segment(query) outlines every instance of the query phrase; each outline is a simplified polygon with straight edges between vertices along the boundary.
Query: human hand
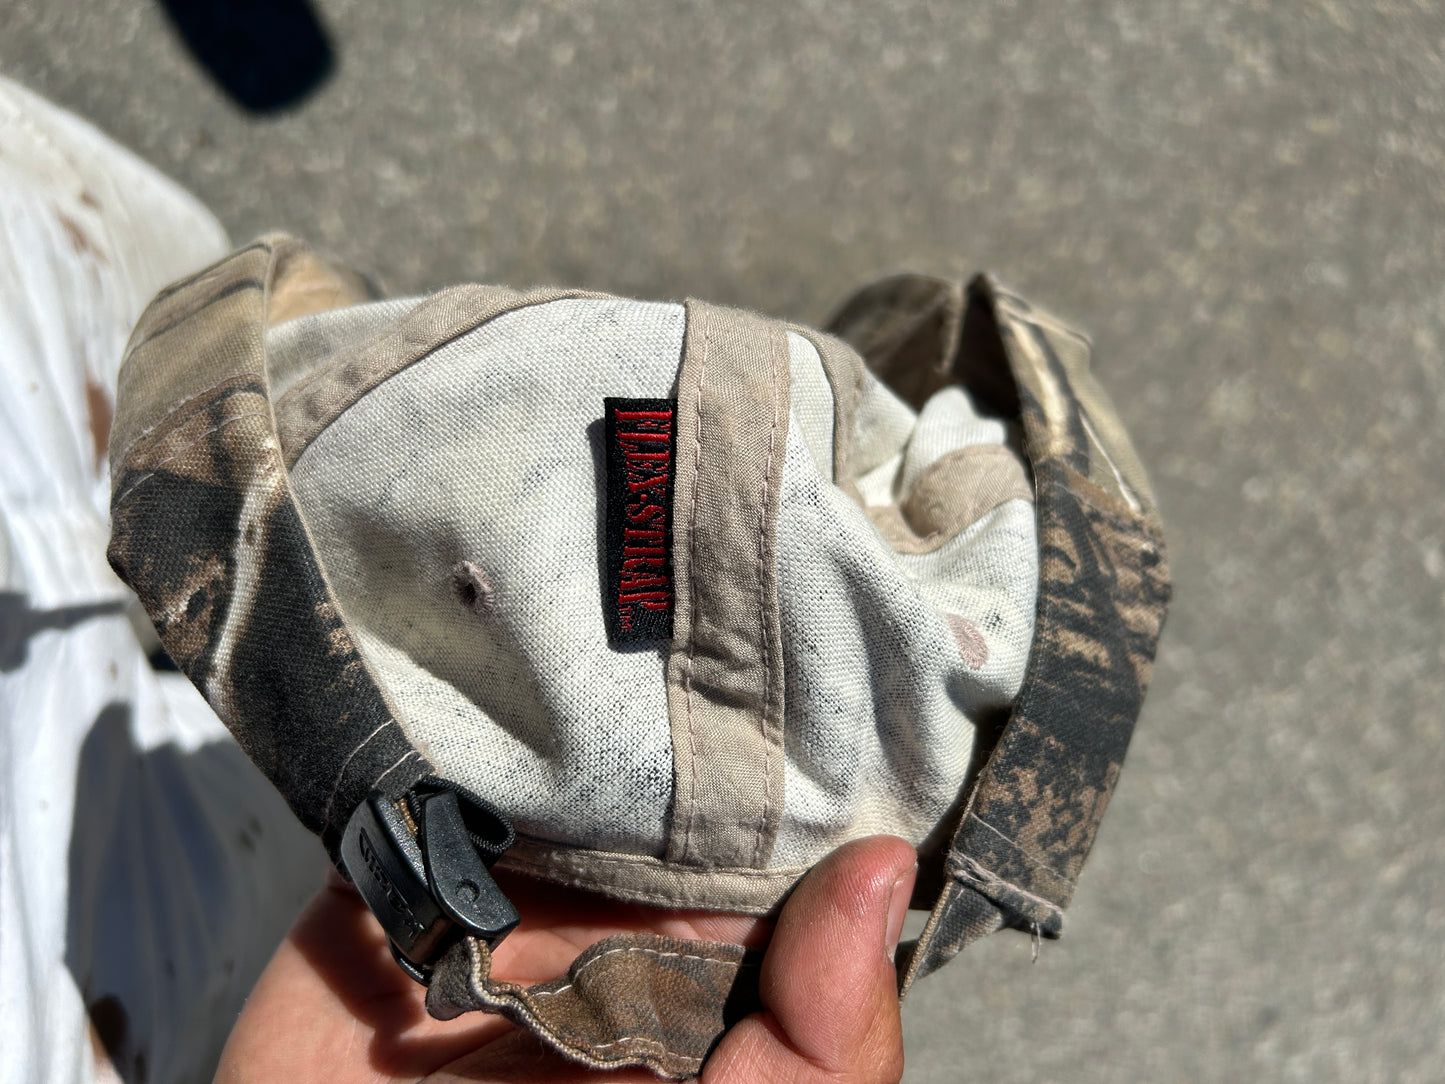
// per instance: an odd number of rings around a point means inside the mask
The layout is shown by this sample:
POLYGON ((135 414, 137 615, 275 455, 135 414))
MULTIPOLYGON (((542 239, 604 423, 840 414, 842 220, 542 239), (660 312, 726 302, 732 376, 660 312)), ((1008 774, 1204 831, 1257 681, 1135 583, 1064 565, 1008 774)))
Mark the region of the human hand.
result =
MULTIPOLYGON (((404 975, 392 960, 380 927, 352 888, 334 873, 279 947, 246 1004, 223 1053, 216 1079, 225 1084, 281 1080, 289 1084, 392 1084, 399 1081, 544 1081, 562 1084, 658 1081, 645 1069, 603 1074, 571 1063, 501 1017, 475 1014, 444 1023, 426 1015, 423 988, 404 975)), ((893 957, 916 870, 914 850, 900 839, 880 835, 845 845, 810 872, 783 906, 759 977, 762 1009, 736 1023, 723 1038, 703 1067, 702 1084, 827 1080, 831 1084, 897 1081, 902 1073, 902 1038, 893 957)), ((756 945, 766 941, 771 922, 744 916, 662 910, 619 903, 512 877, 502 884, 524 919, 494 954, 494 975, 527 985, 561 975, 579 952, 602 937, 637 932, 756 945)))

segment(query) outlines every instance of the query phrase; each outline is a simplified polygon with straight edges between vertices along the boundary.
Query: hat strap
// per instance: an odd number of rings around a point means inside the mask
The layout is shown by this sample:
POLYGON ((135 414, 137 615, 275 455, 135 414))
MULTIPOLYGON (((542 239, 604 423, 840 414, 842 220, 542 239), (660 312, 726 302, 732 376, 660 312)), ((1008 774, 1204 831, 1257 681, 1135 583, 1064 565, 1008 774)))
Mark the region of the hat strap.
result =
POLYGON ((592 945, 576 958, 564 977, 526 987, 491 977, 491 953, 484 939, 470 937, 454 945, 435 965, 427 996, 428 1012, 446 1020, 473 1009, 502 1014, 569 1058, 599 1070, 640 1064, 667 1078, 686 1079, 696 1076, 711 1049, 731 1025, 759 1008, 758 980, 761 952, 726 943, 679 939, 647 934, 612 936, 592 945))
POLYGON ((1170 592, 1160 520, 1141 468, 1106 397, 1090 375, 1088 341, 981 276, 972 283, 954 373, 967 385, 982 379, 996 398, 1002 360, 1013 378, 1035 483, 1041 558, 1036 625, 1028 672, 1014 709, 968 797, 945 864, 947 883, 917 944, 900 948, 901 990, 946 962, 973 941, 1005 925, 1054 939, 1062 932, 1063 916, 1116 782, 1144 698, 1170 592))

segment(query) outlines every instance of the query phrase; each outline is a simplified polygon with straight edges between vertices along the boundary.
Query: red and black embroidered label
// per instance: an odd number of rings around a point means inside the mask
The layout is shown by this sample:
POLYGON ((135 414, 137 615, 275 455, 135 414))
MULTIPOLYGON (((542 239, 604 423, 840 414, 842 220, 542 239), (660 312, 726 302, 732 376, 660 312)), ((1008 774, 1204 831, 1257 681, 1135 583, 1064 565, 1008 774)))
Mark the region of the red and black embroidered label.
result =
POLYGON ((671 638, 672 632, 674 593, 671 547, 676 402, 668 399, 604 399, 607 458, 607 597, 604 604, 609 640, 613 645, 671 638))

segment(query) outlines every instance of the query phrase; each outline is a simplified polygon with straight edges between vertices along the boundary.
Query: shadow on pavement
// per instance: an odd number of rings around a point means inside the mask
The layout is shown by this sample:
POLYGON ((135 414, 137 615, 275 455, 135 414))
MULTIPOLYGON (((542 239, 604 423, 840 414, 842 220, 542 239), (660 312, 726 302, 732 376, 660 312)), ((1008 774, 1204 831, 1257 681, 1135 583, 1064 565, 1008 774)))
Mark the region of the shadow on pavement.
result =
POLYGON ((299 103, 321 85, 334 69, 334 52, 328 36, 308 0, 161 0, 162 6, 195 59, 237 104, 254 113, 276 112, 299 103))

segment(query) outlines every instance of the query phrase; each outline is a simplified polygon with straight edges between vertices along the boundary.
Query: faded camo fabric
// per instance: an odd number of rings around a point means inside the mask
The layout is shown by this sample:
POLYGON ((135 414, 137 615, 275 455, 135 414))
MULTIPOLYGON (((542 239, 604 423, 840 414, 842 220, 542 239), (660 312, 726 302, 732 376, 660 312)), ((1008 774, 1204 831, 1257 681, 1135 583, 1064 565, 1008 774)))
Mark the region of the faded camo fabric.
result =
POLYGON ((693 1078, 726 1029, 759 1007, 757 990, 760 955, 736 945, 639 934, 607 938, 592 945, 574 961, 566 976, 528 988, 491 979, 487 945, 474 939, 455 945, 439 963, 428 992, 428 1009, 445 1020, 475 1008, 503 1014, 575 1060, 598 1070, 643 1064, 659 1075, 675 1079, 693 1078))
MULTIPOLYGON (((972 941, 1006 924, 1055 938, 1119 773, 1146 690, 1170 592, 1160 520, 1143 471, 1105 395, 1088 370, 1090 346, 1081 335, 982 277, 969 285, 959 351, 950 369, 983 403, 1021 417, 1035 484, 1041 558, 1038 612, 1029 669, 1013 711, 970 794, 947 860, 947 885, 919 942, 905 957, 903 988, 935 969, 972 941)), ((916 287, 899 295, 915 298, 928 292, 916 287)))
POLYGON ((162 293, 144 313, 130 340, 119 380, 120 411, 112 438, 112 539, 107 555, 116 572, 135 590, 155 623, 168 653, 206 697, 249 756, 281 791, 300 820, 334 853, 351 812, 375 785, 401 793, 431 768, 405 738, 339 614, 293 498, 274 429, 260 346, 248 337, 279 309, 292 315, 308 298, 326 304, 367 299, 343 274, 329 274, 307 250, 287 238, 271 236, 162 293))

